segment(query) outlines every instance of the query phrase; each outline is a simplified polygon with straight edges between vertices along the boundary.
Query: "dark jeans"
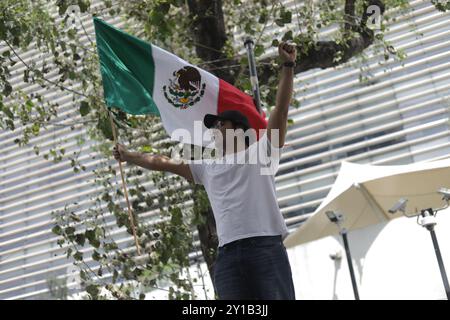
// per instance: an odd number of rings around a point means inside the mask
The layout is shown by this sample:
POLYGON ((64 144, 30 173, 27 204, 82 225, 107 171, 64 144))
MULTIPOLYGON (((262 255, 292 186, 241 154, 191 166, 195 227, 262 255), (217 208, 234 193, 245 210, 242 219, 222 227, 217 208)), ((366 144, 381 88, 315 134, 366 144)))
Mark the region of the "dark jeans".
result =
POLYGON ((264 236, 262 237, 253 237, 235 241, 219 248, 214 272, 215 284, 219 299, 224 300, 251 300, 255 299, 272 300, 295 300, 295 295, 291 270, 286 250, 282 241, 281 236, 264 236))

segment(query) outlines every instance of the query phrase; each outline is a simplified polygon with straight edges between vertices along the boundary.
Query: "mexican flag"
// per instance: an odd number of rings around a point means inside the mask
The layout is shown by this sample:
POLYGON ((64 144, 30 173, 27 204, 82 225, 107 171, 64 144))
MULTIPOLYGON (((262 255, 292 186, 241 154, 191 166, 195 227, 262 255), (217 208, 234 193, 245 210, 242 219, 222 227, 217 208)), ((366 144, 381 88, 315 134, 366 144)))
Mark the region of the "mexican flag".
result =
POLYGON ((136 115, 151 114, 160 116, 164 127, 170 136, 177 129, 188 130, 192 139, 188 142, 199 145, 206 145, 201 135, 208 129, 203 124, 203 118, 205 114, 217 114, 226 110, 239 110, 247 117, 251 126, 257 130, 265 128, 267 123, 264 117, 257 112, 252 97, 210 73, 189 63, 173 54, 129 34, 112 26, 100 19, 94 18, 97 47, 100 63, 100 69, 103 81, 104 95, 107 106, 111 108, 117 108, 127 113, 136 115), (202 134, 194 133, 194 124, 197 120, 197 129, 201 127, 202 134))

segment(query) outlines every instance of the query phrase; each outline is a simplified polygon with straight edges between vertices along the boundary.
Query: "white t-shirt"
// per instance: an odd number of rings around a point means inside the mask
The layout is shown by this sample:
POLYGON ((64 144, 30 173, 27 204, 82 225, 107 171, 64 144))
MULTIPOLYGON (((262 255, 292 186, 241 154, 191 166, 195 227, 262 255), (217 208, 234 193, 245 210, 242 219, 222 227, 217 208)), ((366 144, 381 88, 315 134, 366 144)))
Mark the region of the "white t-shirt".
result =
POLYGON ((239 239, 257 236, 266 236, 281 235, 284 239, 288 233, 287 227, 279 209, 277 201, 274 177, 278 169, 281 149, 272 146, 265 133, 258 141, 250 145, 247 149, 234 154, 230 154, 216 161, 207 160, 190 162, 189 166, 195 183, 203 184, 207 193, 214 213, 220 246, 239 239))

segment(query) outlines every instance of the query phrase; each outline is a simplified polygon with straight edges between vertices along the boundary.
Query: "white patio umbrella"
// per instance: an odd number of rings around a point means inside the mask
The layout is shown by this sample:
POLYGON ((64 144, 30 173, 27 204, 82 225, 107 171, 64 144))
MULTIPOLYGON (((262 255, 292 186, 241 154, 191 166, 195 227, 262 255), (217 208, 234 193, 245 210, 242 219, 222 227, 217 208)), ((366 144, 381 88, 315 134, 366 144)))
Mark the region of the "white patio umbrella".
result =
MULTIPOLYGON (((450 189, 450 159, 405 165, 383 166, 364 164, 357 164, 343 161, 337 178, 329 193, 311 217, 300 227, 286 238, 284 242, 286 247, 291 247, 324 237, 340 233, 343 238, 350 270, 355 296, 358 300, 358 295, 346 234, 348 230, 358 229, 402 216, 417 216, 421 214, 426 219, 434 218, 434 213, 422 210, 441 207, 443 203, 443 194, 438 193, 438 189, 445 188, 450 189)), ((433 229, 435 222, 428 222, 427 228, 431 233, 442 275, 447 295, 450 298, 450 291, 441 259, 433 229)))

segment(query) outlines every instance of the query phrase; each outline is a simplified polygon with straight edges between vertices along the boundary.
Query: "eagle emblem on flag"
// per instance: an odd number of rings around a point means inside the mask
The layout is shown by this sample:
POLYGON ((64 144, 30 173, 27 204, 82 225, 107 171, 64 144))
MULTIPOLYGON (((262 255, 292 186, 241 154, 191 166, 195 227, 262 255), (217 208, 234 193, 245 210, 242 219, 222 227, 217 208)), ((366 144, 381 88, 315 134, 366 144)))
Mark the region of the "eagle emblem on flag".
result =
POLYGON ((203 96, 205 92, 206 84, 202 83, 201 74, 197 69, 191 66, 186 66, 173 72, 173 78, 168 80, 171 84, 163 86, 164 95, 168 102, 175 107, 181 109, 186 109, 196 104, 203 96))

